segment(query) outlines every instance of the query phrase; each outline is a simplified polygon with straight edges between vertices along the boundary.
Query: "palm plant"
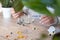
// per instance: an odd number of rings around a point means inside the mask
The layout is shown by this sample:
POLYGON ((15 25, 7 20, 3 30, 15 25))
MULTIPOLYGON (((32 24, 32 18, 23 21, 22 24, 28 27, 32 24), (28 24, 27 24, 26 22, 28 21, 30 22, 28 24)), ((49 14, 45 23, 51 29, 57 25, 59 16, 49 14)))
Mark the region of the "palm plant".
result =
POLYGON ((28 7, 40 13, 45 14, 51 16, 60 16, 60 0, 22 0, 23 4, 28 7), (46 8, 48 6, 54 9, 55 10, 53 14, 46 8))
POLYGON ((20 1, 22 0, 0 0, 1 4, 2 2, 2 7, 6 8, 10 8, 11 7, 15 8, 15 10, 16 12, 21 10, 23 6, 22 2, 20 1))

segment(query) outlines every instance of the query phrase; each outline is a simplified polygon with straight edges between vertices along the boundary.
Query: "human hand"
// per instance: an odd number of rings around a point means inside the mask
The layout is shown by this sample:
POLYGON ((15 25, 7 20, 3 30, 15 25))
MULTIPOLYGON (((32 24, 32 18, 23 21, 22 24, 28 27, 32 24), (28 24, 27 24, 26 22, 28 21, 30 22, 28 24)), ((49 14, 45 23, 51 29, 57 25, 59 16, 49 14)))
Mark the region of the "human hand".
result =
POLYGON ((54 18, 50 16, 41 16, 40 20, 40 24, 44 25, 49 26, 53 23, 54 23, 54 18))
POLYGON ((23 14, 23 12, 17 12, 16 14, 14 8, 11 8, 11 13, 13 17, 14 18, 18 18, 22 16, 23 14))

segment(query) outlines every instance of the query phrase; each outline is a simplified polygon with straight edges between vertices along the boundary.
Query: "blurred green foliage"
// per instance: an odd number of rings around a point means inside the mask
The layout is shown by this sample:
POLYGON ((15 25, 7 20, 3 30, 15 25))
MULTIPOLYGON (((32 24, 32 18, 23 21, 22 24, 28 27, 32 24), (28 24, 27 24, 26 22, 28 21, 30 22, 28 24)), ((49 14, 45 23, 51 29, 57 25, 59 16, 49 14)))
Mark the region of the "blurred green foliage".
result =
POLYGON ((21 11, 24 6, 26 6, 31 9, 39 13, 40 13, 50 16, 60 16, 60 0, 0 0, 1 4, 2 2, 3 7, 13 7, 14 8, 16 12, 21 11), (48 6, 54 9, 54 13, 52 14, 46 7, 48 6), (11 1, 13 2, 10 2, 11 1))

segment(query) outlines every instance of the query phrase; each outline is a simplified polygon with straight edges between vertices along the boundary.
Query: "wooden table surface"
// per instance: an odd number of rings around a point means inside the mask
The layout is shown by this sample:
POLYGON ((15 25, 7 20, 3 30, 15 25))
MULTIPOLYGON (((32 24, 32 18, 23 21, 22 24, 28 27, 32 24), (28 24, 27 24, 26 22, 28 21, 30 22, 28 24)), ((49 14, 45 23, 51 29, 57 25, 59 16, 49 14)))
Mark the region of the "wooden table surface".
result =
MULTIPOLYGON (((38 39, 41 34, 44 33, 48 35, 48 31, 47 33, 48 27, 46 28, 42 26, 34 25, 32 24, 25 26, 20 25, 16 23, 16 19, 11 18, 9 19, 4 19, 1 15, 0 13, 0 40, 34 40, 38 39), (22 34, 23 37, 21 37, 22 34), (33 29, 36 28, 35 30, 33 29)), ((48 37, 46 40, 50 39, 48 40, 50 40, 52 39, 48 37)))

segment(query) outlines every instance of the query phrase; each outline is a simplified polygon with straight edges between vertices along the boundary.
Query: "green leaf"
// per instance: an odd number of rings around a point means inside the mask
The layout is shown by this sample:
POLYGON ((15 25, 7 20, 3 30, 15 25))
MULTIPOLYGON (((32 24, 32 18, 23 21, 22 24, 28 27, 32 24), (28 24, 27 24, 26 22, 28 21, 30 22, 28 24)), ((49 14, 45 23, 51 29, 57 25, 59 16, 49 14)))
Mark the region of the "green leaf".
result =
POLYGON ((1 2, 3 7, 10 7, 11 6, 10 3, 11 5, 10 1, 11 0, 0 0, 0 2, 1 2))
POLYGON ((54 0, 41 0, 41 4, 42 3, 46 5, 52 5, 54 2, 54 0))
POLYGON ((56 0, 58 6, 60 7, 60 0, 56 0))
POLYGON ((15 0, 13 3, 13 8, 14 8, 16 12, 21 11, 24 5, 23 6, 22 0, 15 0))
POLYGON ((60 7, 56 6, 58 7, 55 7, 55 14, 53 15, 57 16, 60 16, 60 7))
POLYGON ((41 3, 41 0, 30 0, 26 1, 28 0, 24 0, 22 1, 24 5, 33 10, 40 13, 50 16, 54 15, 48 11, 45 4, 41 3))

